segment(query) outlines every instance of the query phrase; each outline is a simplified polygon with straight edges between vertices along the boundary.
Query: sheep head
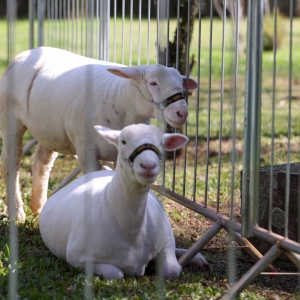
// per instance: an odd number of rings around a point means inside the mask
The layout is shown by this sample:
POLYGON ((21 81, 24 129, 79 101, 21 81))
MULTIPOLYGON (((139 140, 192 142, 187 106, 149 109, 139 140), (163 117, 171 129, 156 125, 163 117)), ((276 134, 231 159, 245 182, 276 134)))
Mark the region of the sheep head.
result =
POLYGON ((188 138, 184 135, 176 133, 172 134, 164 134, 155 126, 140 124, 134 124, 126 127, 121 131, 112 130, 108 128, 100 126, 95 126, 96 131, 110 143, 116 146, 118 150, 118 165, 122 170, 127 178, 134 182, 147 186, 153 183, 156 179, 160 170, 160 162, 163 150, 173 151, 181 147, 188 142, 188 138))
POLYGON ((176 128, 180 127, 187 121, 188 111, 187 103, 184 97, 183 93, 186 89, 191 90, 197 88, 197 82, 191 78, 183 76, 174 68, 156 64, 158 65, 154 65, 131 67, 120 67, 108 68, 107 70, 115 75, 128 79, 132 79, 138 87, 146 101, 152 102, 153 106, 153 117, 166 122, 176 128))

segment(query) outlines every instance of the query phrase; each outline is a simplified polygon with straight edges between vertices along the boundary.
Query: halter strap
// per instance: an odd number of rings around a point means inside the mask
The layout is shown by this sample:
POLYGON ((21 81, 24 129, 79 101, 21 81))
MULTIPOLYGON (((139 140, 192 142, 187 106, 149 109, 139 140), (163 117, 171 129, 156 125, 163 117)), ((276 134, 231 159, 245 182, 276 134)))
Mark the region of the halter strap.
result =
POLYGON ((146 143, 136 148, 133 152, 128 159, 124 159, 124 160, 129 162, 130 166, 132 166, 135 158, 141 153, 146 150, 150 150, 155 152, 162 161, 162 156, 158 148, 152 144, 150 144, 146 143))
POLYGON ((169 105, 182 99, 186 99, 185 98, 183 93, 177 93, 169 97, 160 103, 163 104, 164 108, 165 108, 169 105))

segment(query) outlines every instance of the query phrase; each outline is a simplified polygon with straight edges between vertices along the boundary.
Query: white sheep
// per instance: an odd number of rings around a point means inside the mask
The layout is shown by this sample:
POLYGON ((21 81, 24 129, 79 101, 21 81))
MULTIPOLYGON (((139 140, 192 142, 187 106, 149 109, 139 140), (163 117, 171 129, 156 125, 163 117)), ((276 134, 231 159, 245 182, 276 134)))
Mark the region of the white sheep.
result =
MULTIPOLYGON (((52 253, 58 257, 65 259, 72 265, 81 269, 89 262, 92 266, 93 272, 107 279, 114 279, 123 278, 124 276, 143 275, 148 262, 160 255, 160 263, 162 264, 163 278, 177 278, 181 271, 181 267, 178 263, 175 255, 176 251, 181 255, 184 249, 175 249, 175 243, 171 225, 160 201, 149 189, 149 185, 155 181, 160 169, 160 154, 164 149, 170 151, 178 149, 189 140, 186 136, 179 134, 162 134, 158 127, 142 124, 126 126, 122 131, 111 130, 105 127, 94 126, 98 133, 117 148, 119 152, 115 171, 98 171, 83 175, 66 186, 49 198, 44 206, 40 215, 40 231, 43 240, 52 253)), ((198 254, 191 262, 200 267, 209 266, 203 255, 198 254)))
POLYGON ((180 127, 186 120, 188 114, 187 105, 182 93, 186 86, 190 89, 196 88, 197 84, 194 80, 183 76, 175 69, 157 65, 129 67, 122 65, 100 61, 80 56, 67 51, 48 47, 40 47, 20 54, 10 63, 0 83, 0 126, 3 140, 2 163, 4 177, 7 185, 9 176, 14 176, 9 173, 9 159, 16 171, 16 175, 14 179, 16 191, 15 202, 17 210, 16 217, 21 220, 25 220, 25 215, 18 180, 23 134, 28 129, 38 142, 33 165, 33 179, 31 201, 31 208, 33 212, 40 212, 47 198, 48 181, 53 164, 58 152, 64 154, 77 155, 83 173, 100 170, 99 160, 115 161, 117 156, 117 150, 103 139, 94 139, 88 140, 89 136, 86 130, 93 131, 93 126, 99 124, 119 131, 126 126, 132 124, 149 122, 149 118, 156 118, 166 122, 175 127, 180 127), (14 114, 10 114, 12 126, 7 126, 9 109, 8 100, 14 103, 15 109, 14 114), (15 155, 9 152, 12 146, 9 141, 10 136, 16 137, 16 148, 15 155), (87 166, 86 153, 90 154, 91 165, 87 166), (86 124, 91 125, 88 129, 86 124))

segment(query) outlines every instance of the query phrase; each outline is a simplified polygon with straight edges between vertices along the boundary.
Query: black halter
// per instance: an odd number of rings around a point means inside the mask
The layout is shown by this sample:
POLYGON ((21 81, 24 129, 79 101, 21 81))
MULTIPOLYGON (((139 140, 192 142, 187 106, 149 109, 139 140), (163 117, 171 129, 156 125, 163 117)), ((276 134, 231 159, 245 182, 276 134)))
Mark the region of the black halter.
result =
POLYGON ((155 152, 158 156, 161 161, 162 159, 162 155, 158 148, 152 144, 150 144, 146 143, 136 148, 133 152, 128 159, 124 158, 124 161, 128 161, 128 162, 130 165, 132 167, 134 160, 139 154, 146 150, 151 150, 155 152))
POLYGON ((169 97, 160 103, 163 104, 164 108, 165 108, 169 105, 182 99, 184 100, 185 98, 183 93, 177 93, 169 97))

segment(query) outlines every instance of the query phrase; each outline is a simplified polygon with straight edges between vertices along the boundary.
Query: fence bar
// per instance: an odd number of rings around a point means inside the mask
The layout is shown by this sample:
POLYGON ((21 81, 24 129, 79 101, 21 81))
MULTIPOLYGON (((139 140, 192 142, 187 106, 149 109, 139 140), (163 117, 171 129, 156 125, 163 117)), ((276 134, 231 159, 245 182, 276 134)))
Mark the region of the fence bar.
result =
POLYGON ((284 253, 298 268, 299 270, 300 268, 300 255, 292 252, 286 251, 284 251, 284 253))
POLYGON ((205 232, 198 240, 198 241, 194 243, 190 249, 183 255, 182 255, 178 261, 181 266, 184 267, 200 250, 217 234, 222 228, 222 226, 219 220, 213 224, 210 228, 210 229, 205 232))
POLYGON ((28 143, 28 145, 27 143, 23 149, 22 156, 24 156, 37 142, 38 141, 34 138, 32 138, 28 143))
POLYGON ((252 236, 252 223, 258 223, 259 180, 260 154, 260 140, 261 114, 260 110, 261 106, 261 79, 262 51, 263 5, 263 1, 258 0, 248 1, 247 32, 247 51, 245 97, 245 118, 244 141, 243 175, 242 182, 242 213, 243 217, 242 236, 252 236))
POLYGON ((40 0, 37 2, 38 18, 38 47, 42 46, 43 44, 43 38, 44 36, 43 31, 44 15, 45 3, 44 1, 46 0, 40 0))
POLYGON ((80 174, 81 170, 81 169, 79 166, 71 172, 65 179, 61 181, 59 185, 51 192, 51 195, 55 194, 55 193, 66 185, 70 182, 79 174, 80 174))
MULTIPOLYGON (((9 240, 8 244, 9 250, 9 268, 8 299, 12 300, 17 298, 18 268, 18 229, 15 223, 15 219, 21 217, 17 215, 17 210, 15 202, 15 197, 19 190, 19 184, 15 185, 15 181, 14 178, 18 178, 16 168, 13 163, 9 163, 7 173, 9 174, 6 182, 7 186, 7 197, 6 201, 10 218, 9 223, 9 240)), ((16 0, 7 1, 7 34, 8 44, 7 55, 8 63, 14 57, 15 33, 16 7, 16 0)), ((15 110, 15 103, 13 93, 15 87, 14 74, 15 74, 12 70, 9 74, 7 79, 9 84, 8 92, 6 98, 6 104, 8 108, 7 119, 7 125, 11 130, 11 132, 15 132, 16 123, 14 118, 15 110)), ((2 151, 2 157, 5 155, 7 159, 11 162, 17 157, 16 148, 17 150, 17 140, 15 135, 9 135, 8 140, 11 150, 9 153, 2 151)), ((20 200, 22 198, 18 195, 20 200)))
POLYGON ((275 125, 275 106, 276 104, 275 99, 276 77, 276 69, 277 63, 276 65, 277 47, 277 16, 278 0, 274 0, 274 30, 273 34, 274 38, 273 45, 273 68, 272 89, 272 111, 271 132, 271 152, 270 173, 270 187, 269 191, 270 195, 269 204, 269 215, 268 230, 271 231, 272 229, 272 219, 273 199, 273 180, 274 176, 273 172, 274 168, 273 169, 274 163, 274 147, 275 125))
MULTIPOLYGON (((223 227, 227 228, 229 221, 233 231, 240 233, 242 229, 242 225, 240 223, 232 221, 227 217, 223 215, 218 214, 210 209, 205 207, 182 196, 160 185, 156 184, 152 184, 151 189, 160 194, 167 197, 172 200, 190 209, 215 222, 220 219, 223 227)), ((280 241, 281 247, 286 250, 294 253, 300 254, 300 244, 289 239, 285 239, 285 238, 277 234, 268 231, 264 229, 254 225, 253 230, 253 235, 271 244, 274 244, 280 241)))
POLYGON ((226 25, 226 12, 227 2, 228 1, 224 0, 223 7, 223 15, 222 20, 223 24, 222 31, 222 63, 221 70, 221 85, 220 106, 220 121, 219 138, 218 159, 218 169, 217 190, 217 204, 216 211, 218 214, 219 210, 220 194, 221 170, 222 147, 223 120, 223 115, 224 93, 224 83, 225 61, 225 47, 226 25))
MULTIPOLYGON (((257 261, 263 257, 263 256, 246 238, 242 238, 240 234, 236 232, 234 232, 225 226, 224 227, 224 228, 232 237, 239 245, 239 246, 243 246, 245 251, 256 261, 257 261)), ((275 267, 270 264, 265 269, 271 272, 275 272, 277 271, 275 267)))
MULTIPOLYGON (((177 3, 177 27, 176 44, 176 67, 175 67, 178 71, 179 67, 179 41, 180 33, 179 35, 180 29, 180 0, 178 0, 177 3)), ((173 160, 172 186, 172 191, 176 190, 175 189, 176 173, 176 159, 177 161, 176 155, 176 151, 174 151, 173 160)), ((175 129, 175 132, 177 132, 177 129, 175 129)))
MULTIPOLYGON (((34 28, 35 10, 35 0, 30 0, 29 3, 29 47, 30 49, 34 48, 34 28)), ((8 53, 10 53, 9 51, 8 53)))
POLYGON ((263 258, 256 263, 236 284, 232 287, 222 299, 235 299, 238 294, 247 286, 259 275, 261 271, 265 269, 266 265, 268 265, 274 261, 281 253, 282 252, 278 244, 274 244, 270 249, 263 258))
POLYGON ((211 116, 211 103, 212 81, 212 43, 213 21, 213 1, 210 1, 210 29, 209 58, 209 68, 208 89, 208 106, 207 111, 208 109, 207 120, 207 124, 206 153, 206 157, 205 178, 205 189, 204 204, 205 208, 207 206, 208 196, 208 186, 209 178, 208 180, 209 174, 208 176, 209 170, 209 162, 210 142, 210 138, 211 116))
POLYGON ((293 0, 291 0, 290 3, 290 13, 289 18, 290 22, 289 47, 289 84, 288 89, 289 93, 288 102, 288 138, 287 153, 286 176, 285 199, 285 207, 284 230, 284 237, 288 237, 289 210, 290 192, 290 169, 291 147, 291 119, 292 115, 291 111, 292 95, 292 72, 293 68, 292 63, 293 29, 293 16, 294 12, 293 11, 294 5, 293 0))
POLYGON ((110 57, 109 49, 110 43, 110 1, 108 0, 103 0, 101 1, 100 2, 100 31, 101 29, 100 38, 100 50, 103 55, 99 57, 102 60, 109 61, 110 57))
POLYGON ((227 226, 227 222, 229 222, 229 220, 233 224, 233 230, 239 232, 241 229, 241 224, 236 222, 232 222, 229 218, 220 214, 218 214, 210 209, 190 200, 160 185, 156 184, 152 184, 151 187, 154 191, 162 195, 167 197, 172 200, 200 214, 205 217, 206 217, 215 222, 220 219, 220 222, 221 220, 223 226, 227 226))
POLYGON ((198 127, 199 122, 199 118, 200 98, 200 75, 201 73, 200 68, 200 64, 201 58, 200 60, 201 42, 201 29, 202 29, 201 25, 202 5, 202 0, 199 0, 198 18, 198 32, 199 30, 198 37, 198 52, 197 61, 198 59, 197 78, 198 86, 196 100, 197 98, 196 107, 196 121, 197 127, 196 125, 195 146, 195 150, 194 171, 194 176, 193 199, 194 203, 196 200, 197 185, 195 184, 197 179, 198 163, 198 147, 199 129, 199 125, 198 127))
POLYGON ((277 243, 275 242, 280 241, 281 247, 285 250, 299 254, 300 254, 300 244, 292 240, 284 238, 283 236, 268 231, 264 229, 257 226, 253 226, 253 232, 254 236, 272 244, 277 243))

